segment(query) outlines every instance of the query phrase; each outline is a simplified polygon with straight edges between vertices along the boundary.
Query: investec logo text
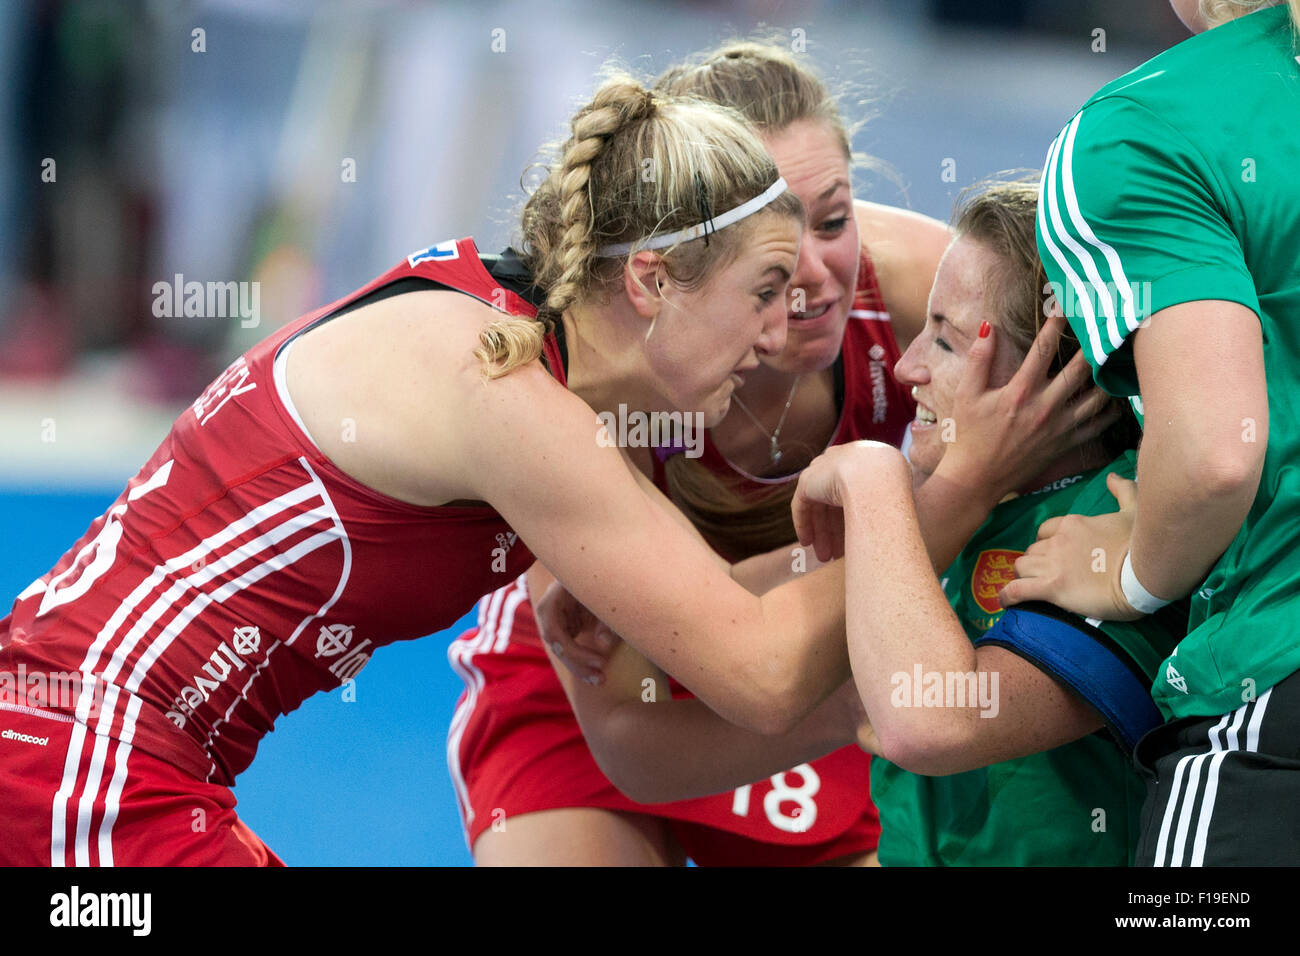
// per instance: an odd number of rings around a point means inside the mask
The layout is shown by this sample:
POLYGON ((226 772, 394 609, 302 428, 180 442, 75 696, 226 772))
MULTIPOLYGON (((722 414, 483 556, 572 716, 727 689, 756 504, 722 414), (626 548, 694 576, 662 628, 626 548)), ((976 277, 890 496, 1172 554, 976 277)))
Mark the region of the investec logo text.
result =
POLYGON ((223 640, 202 666, 200 673, 194 675, 174 700, 172 708, 166 715, 179 728, 183 728, 198 707, 209 699, 229 678, 233 672, 243 671, 247 665, 242 655, 247 656, 258 652, 261 640, 260 631, 255 625, 234 628, 231 642, 234 646, 234 650, 223 640))

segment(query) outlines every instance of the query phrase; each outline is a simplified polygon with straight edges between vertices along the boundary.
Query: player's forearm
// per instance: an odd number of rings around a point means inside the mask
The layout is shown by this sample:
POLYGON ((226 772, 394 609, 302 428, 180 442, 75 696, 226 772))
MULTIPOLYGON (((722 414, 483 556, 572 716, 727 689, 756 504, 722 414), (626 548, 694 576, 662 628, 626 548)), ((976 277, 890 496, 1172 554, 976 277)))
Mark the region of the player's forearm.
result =
MULTIPOLYGON (((777 735, 789 732, 851 677, 845 637, 845 583, 843 561, 837 561, 803 575, 761 596, 765 636, 751 645, 759 670, 755 677, 766 689, 758 713, 742 723, 764 734, 777 735)), ((681 674, 678 678, 689 685, 689 675, 681 674)))
POLYGON ((642 803, 658 803, 694 798, 731 790, 816 759, 853 741, 846 728, 835 723, 838 705, 830 700, 785 735, 764 736, 730 724, 695 699, 651 702, 625 701, 597 715, 579 715, 584 732, 596 761, 611 782, 628 797, 642 803))
POLYGON ((889 500, 866 483, 849 483, 845 505, 848 645, 854 680, 883 756, 911 769, 928 754, 950 752, 978 731, 979 712, 975 707, 919 706, 916 681, 932 681, 936 672, 946 685, 952 677, 978 671, 975 651, 949 606, 934 576, 910 499, 889 500))
POLYGON ((790 580, 797 575, 821 566, 814 552, 793 543, 766 553, 757 555, 732 565, 732 578, 752 593, 762 594, 790 580))
POLYGON ((932 568, 937 575, 951 565, 997 503, 996 495, 988 486, 945 465, 950 456, 945 456, 934 473, 914 490, 916 519, 932 568))
POLYGON ((610 657, 606 682, 597 686, 577 680, 547 651, 598 766, 620 790, 639 802, 664 802, 719 792, 749 783, 813 759, 854 740, 861 712, 854 688, 844 679, 842 686, 806 718, 782 735, 765 735, 730 723, 696 699, 672 700, 667 675, 628 645, 620 645, 610 657))

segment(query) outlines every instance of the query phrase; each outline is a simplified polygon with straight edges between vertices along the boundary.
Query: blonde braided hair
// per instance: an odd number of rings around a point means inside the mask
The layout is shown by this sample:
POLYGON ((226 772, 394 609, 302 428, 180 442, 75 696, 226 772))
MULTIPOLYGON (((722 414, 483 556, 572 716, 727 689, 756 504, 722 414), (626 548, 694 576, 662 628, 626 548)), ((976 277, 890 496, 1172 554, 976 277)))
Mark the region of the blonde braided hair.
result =
MULTIPOLYGON (((622 275, 627 257, 600 257, 596 250, 609 243, 633 242, 694 225, 759 195, 777 179, 777 168, 741 114, 714 103, 650 90, 629 75, 615 74, 604 82, 589 103, 571 119, 571 136, 558 149, 559 159, 526 203, 521 224, 523 257, 546 298, 537 320, 507 315, 483 329, 475 354, 484 364, 484 375, 493 379, 539 357, 550 324, 572 304, 607 292, 613 280, 622 275)), ((658 253, 671 280, 685 290, 699 285, 740 250, 754 219, 775 213, 802 221, 802 206, 792 192, 785 192, 756 215, 705 238, 683 242, 658 253)))

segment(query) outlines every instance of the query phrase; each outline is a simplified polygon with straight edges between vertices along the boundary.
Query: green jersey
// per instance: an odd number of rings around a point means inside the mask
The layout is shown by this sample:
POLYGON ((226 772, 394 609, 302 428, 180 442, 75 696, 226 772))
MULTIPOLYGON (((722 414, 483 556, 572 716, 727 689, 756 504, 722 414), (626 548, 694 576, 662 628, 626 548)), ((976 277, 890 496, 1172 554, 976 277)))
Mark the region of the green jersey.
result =
POLYGON ((1108 729, 1049 751, 950 776, 932 777, 910 773, 881 758, 872 759, 871 791, 882 821, 879 860, 884 865, 1130 865, 1136 846, 1144 788, 1128 755, 1139 737, 1162 720, 1147 691, 1155 669, 1182 634, 1185 618, 1173 606, 1136 624, 1089 621, 1040 603, 1001 611, 997 593, 1014 575, 1013 562, 1034 542, 1041 522, 1066 513, 1100 514, 1115 509, 1104 480, 1111 470, 1132 478, 1137 457, 1130 451, 1103 470, 1060 480, 1045 489, 999 504, 941 579, 944 591, 972 641, 1006 647, 1026 658, 1089 702, 1102 716, 1108 729))
MULTIPOLYGON (((1099 90, 1067 125, 1048 153, 1038 214, 1039 250, 1052 285, 1102 387, 1141 406, 1130 340, 1144 318, 1170 306, 1197 300, 1228 300, 1255 310, 1262 326, 1269 406, 1268 444, 1257 497, 1239 533, 1192 597, 1187 634, 1157 673, 1151 693, 1166 717, 1211 716, 1231 711, 1300 668, 1300 416, 1295 408, 1300 387, 1300 64, 1285 5, 1241 17, 1183 42, 1099 90)), ((1241 440, 1254 441, 1254 422, 1244 420, 1241 440)))

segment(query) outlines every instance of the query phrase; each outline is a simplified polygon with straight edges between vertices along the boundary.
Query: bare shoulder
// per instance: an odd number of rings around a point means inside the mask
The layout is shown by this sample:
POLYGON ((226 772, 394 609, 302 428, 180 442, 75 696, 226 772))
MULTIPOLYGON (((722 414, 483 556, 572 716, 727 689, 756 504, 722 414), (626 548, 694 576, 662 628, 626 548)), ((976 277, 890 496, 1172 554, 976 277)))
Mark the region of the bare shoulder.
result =
POLYGON ((947 225, 934 218, 915 211, 893 206, 856 199, 854 203, 854 210, 863 243, 868 244, 892 238, 898 238, 948 242, 950 230, 947 225))
POLYGON ((881 204, 855 200, 855 212, 861 242, 872 261, 886 306, 893 318, 896 337, 904 350, 924 325, 929 292, 940 260, 951 238, 950 230, 943 223, 920 213, 881 204))
POLYGON ((944 223, 923 214, 901 208, 855 199, 855 212, 861 241, 880 270, 904 268, 909 264, 918 262, 936 264, 951 238, 950 230, 944 223))
POLYGON ((474 354, 482 329, 502 315, 486 304, 456 291, 419 291, 383 300, 331 321, 303 336, 290 357, 287 379, 290 392, 307 429, 323 453, 345 473, 380 492, 414 504, 429 506, 475 497, 465 483, 466 457, 478 442, 491 441, 494 432, 485 417, 494 412, 506 416, 511 403, 535 401, 534 391, 566 393, 536 361, 490 383, 484 378, 480 361, 474 354))

